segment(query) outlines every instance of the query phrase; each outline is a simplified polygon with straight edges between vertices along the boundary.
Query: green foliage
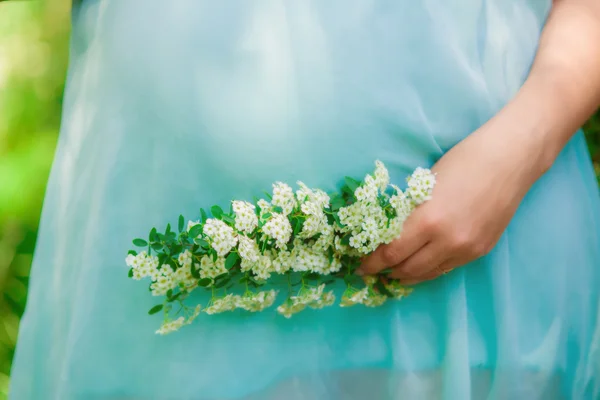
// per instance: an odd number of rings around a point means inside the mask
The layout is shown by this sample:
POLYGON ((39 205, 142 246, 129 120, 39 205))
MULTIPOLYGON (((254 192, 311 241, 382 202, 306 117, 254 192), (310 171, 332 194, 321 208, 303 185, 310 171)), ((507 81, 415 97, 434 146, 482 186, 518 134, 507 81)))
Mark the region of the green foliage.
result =
POLYGON ((36 239, 38 222, 46 183, 56 143, 61 112, 62 95, 67 63, 69 0, 55 0, 46 2, 0 2, 0 290, 2 294, 0 301, 0 398, 7 398, 8 378, 17 336, 19 319, 24 311, 30 267, 36 239))

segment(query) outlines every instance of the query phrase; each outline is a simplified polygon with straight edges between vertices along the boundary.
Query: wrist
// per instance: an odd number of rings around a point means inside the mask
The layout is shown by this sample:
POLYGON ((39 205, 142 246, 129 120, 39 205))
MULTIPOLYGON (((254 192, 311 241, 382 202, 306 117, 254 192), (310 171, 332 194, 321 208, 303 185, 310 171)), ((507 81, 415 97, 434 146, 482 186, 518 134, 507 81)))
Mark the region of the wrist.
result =
POLYGON ((484 134, 495 137, 495 146, 507 157, 519 163, 523 171, 527 171, 535 180, 545 173, 553 164, 558 155, 569 139, 579 127, 581 118, 577 118, 575 110, 571 110, 569 99, 572 95, 569 85, 558 79, 563 75, 550 72, 538 72, 530 76, 517 95, 495 116, 483 127, 484 134))

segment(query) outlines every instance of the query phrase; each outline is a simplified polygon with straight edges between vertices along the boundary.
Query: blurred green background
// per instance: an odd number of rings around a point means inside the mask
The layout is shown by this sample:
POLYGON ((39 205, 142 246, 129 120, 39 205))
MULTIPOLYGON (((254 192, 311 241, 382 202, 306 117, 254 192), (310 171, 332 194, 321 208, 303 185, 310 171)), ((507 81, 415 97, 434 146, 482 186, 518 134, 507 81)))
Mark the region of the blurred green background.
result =
MULTIPOLYGON (((6 396, 11 362, 14 351, 19 321, 25 303, 29 269, 35 244, 37 229, 45 187, 56 143, 60 119, 63 88, 67 66, 70 0, 54 0, 43 2, 0 2, 0 292, 2 296, 0 300, 0 399, 6 396)), ((600 112, 587 123, 585 128, 596 171, 600 176, 600 112)))

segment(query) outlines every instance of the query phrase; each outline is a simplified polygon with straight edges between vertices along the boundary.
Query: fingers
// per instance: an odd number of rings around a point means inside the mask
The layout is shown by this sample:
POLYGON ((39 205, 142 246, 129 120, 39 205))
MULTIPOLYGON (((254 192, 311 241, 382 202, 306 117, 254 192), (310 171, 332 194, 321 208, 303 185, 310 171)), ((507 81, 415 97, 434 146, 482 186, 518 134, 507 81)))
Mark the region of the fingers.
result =
POLYGON ((435 271, 431 271, 427 274, 420 277, 410 279, 406 279, 400 280, 400 283, 405 286, 411 286, 438 278, 441 274, 439 272, 434 270, 435 271))
POLYGON ((413 279, 435 273, 438 275, 442 272, 434 270, 446 260, 447 256, 440 241, 434 241, 427 244, 401 263, 392 268, 394 269, 390 276, 390 277, 398 279, 413 279))
POLYGON ((464 264, 457 259, 453 258, 443 262, 442 264, 434 268, 427 273, 421 276, 414 278, 404 279, 400 281, 402 285, 410 286, 414 285, 435 279, 445 274, 450 273, 454 269, 464 264))
POLYGON ((427 244, 427 236, 423 234, 411 234, 407 231, 405 235, 389 244, 381 246, 364 260, 359 270, 365 274, 375 274, 389 267, 399 264, 427 244))

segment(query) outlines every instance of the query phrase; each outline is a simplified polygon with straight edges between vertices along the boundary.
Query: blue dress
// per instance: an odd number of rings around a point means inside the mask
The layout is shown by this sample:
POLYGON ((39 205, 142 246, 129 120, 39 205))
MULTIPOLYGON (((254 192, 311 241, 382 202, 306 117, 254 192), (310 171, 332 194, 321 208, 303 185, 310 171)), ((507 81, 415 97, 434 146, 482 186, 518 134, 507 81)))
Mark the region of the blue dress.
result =
POLYGON ((304 312, 288 320, 272 312, 203 316, 177 333, 162 337, 154 333, 162 318, 145 312, 156 303, 145 286, 128 278, 124 258, 132 239, 176 219, 180 213, 194 220, 200 207, 259 196, 275 181, 293 183, 299 179, 314 187, 333 190, 343 175, 363 177, 379 158, 389 167, 392 181, 401 182, 416 166, 432 166, 444 153, 492 117, 517 92, 527 76, 552 0, 221 0, 84 0, 74 7, 71 57, 60 140, 46 196, 27 308, 22 322, 11 382, 11 399, 286 399, 598 399, 600 395, 600 198, 583 136, 577 132, 550 169, 532 188, 492 253, 434 282, 422 284, 407 299, 374 309, 333 307, 304 312))

